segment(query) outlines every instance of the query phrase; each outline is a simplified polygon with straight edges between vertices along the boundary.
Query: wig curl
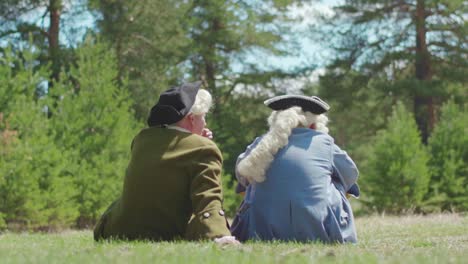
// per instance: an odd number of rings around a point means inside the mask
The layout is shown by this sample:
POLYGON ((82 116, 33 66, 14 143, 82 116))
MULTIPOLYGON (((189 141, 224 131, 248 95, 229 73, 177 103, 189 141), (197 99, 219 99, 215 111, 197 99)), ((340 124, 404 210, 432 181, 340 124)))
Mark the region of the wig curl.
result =
POLYGON ((328 118, 324 114, 316 115, 309 112, 305 112, 299 107, 292 107, 285 110, 272 112, 268 119, 268 123, 270 128, 258 144, 247 157, 240 161, 237 166, 237 171, 247 179, 250 183, 255 182, 263 182, 265 179, 265 174, 274 158, 275 154, 282 148, 288 144, 288 140, 293 128, 300 127, 309 127, 313 124, 315 124, 315 130, 325 133, 328 133, 329 129, 327 128, 328 118))

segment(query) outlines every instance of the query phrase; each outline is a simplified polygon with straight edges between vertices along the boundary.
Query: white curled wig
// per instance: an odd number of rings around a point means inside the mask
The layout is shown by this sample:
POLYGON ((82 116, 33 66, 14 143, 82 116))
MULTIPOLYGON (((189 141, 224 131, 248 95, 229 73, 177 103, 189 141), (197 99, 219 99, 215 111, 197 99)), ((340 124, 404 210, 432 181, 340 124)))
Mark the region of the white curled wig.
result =
POLYGON ((195 115, 202 115, 207 113, 210 109, 212 105, 212 97, 210 93, 206 90, 204 89, 200 89, 197 93, 194 104, 193 105, 190 111, 190 113, 194 114, 195 115))
POLYGON ((301 108, 296 106, 280 111, 273 111, 267 120, 270 128, 258 144, 247 157, 240 161, 237 166, 237 171, 247 179, 250 183, 255 182, 263 182, 265 179, 265 174, 274 158, 274 155, 282 148, 288 144, 288 140, 293 128, 300 127, 309 127, 314 123, 316 127, 316 130, 324 133, 328 133, 328 126, 327 128, 328 118, 324 114, 316 115, 309 112, 304 112, 301 108))

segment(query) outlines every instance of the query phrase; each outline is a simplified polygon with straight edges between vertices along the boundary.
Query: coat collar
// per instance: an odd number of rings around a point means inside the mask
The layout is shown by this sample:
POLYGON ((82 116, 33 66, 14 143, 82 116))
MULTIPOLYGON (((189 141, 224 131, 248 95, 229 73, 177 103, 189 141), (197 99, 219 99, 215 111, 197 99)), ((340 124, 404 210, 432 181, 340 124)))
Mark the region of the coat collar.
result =
POLYGON ((178 126, 172 125, 167 125, 166 128, 175 130, 188 133, 192 133, 189 130, 182 128, 178 126))

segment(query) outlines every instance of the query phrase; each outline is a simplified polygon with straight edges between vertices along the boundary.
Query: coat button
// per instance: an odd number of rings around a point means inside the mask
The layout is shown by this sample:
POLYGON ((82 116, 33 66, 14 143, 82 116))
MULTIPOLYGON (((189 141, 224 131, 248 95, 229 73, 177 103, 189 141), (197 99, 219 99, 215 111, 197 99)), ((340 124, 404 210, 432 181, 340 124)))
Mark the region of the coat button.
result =
POLYGON ((222 216, 226 215, 224 214, 226 213, 222 210, 219 210, 219 214, 222 216))
POLYGON ((210 213, 209 212, 205 212, 203 215, 205 219, 206 218, 210 217, 210 213))

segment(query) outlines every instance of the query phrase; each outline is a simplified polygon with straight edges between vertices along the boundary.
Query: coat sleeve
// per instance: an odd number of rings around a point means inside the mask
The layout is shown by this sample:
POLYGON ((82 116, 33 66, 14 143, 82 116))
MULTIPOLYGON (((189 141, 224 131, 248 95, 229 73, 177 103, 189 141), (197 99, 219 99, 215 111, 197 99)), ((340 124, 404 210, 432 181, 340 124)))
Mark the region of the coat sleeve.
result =
POLYGON ((338 180, 343 187, 345 192, 349 193, 358 198, 360 194, 359 188, 357 184, 357 180, 359 175, 359 172, 356 165, 346 152, 346 151, 341 150, 337 145, 333 145, 333 176, 338 179, 338 180))
POLYGON ((212 147, 207 147, 200 151, 199 157, 193 166, 193 176, 190 188, 190 194, 193 211, 193 215, 188 224, 186 234, 187 240, 196 240, 211 239, 224 236, 229 236, 230 234, 222 206, 222 184, 221 180, 222 158, 220 151, 214 144, 212 147))

